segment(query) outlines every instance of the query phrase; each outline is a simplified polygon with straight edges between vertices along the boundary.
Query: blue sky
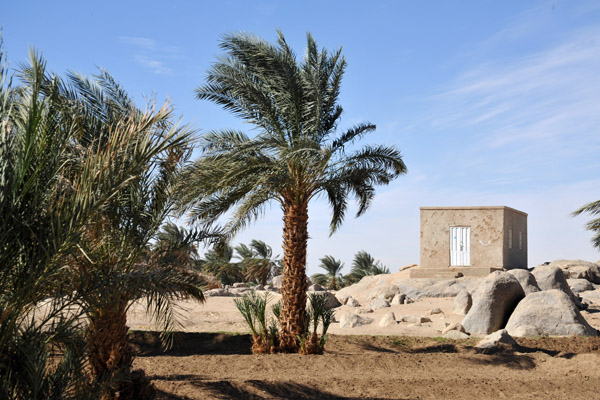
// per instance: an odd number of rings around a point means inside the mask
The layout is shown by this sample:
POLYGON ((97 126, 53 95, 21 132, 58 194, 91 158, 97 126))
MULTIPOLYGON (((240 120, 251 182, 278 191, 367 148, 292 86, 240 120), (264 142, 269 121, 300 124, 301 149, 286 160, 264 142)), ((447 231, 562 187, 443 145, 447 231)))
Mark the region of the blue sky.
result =
MULTIPOLYGON (((596 1, 440 1, 432 2, 384 1, 219 1, 125 2, 23 1, 5 3, 0 21, 7 55, 12 67, 26 60, 29 46, 42 52, 52 70, 63 75, 68 69, 90 75, 102 66, 117 78, 140 105, 154 95, 160 102, 168 97, 183 120, 204 132, 221 128, 249 128, 217 106, 195 100, 192 90, 202 84, 207 70, 221 52, 218 45, 220 35, 244 30, 273 41, 279 27, 302 58, 307 32, 311 32, 320 45, 332 50, 341 46, 348 63, 340 100, 345 110, 340 129, 362 121, 374 122, 379 129, 365 141, 396 145, 402 152, 410 173, 379 190, 370 212, 357 220, 350 215, 334 237, 328 237, 329 213, 325 202, 316 201, 310 205, 308 273, 317 273, 318 258, 328 253, 345 262, 348 273, 354 252, 364 249, 395 271, 400 266, 419 262, 419 206, 506 205, 529 213, 529 266, 559 258, 600 259, 600 254, 590 244, 591 233, 583 229, 588 216, 573 218, 568 215, 582 204, 600 199, 600 3, 596 1)), ((238 237, 238 242, 262 238, 281 254, 281 211, 274 205, 263 218, 238 237)))

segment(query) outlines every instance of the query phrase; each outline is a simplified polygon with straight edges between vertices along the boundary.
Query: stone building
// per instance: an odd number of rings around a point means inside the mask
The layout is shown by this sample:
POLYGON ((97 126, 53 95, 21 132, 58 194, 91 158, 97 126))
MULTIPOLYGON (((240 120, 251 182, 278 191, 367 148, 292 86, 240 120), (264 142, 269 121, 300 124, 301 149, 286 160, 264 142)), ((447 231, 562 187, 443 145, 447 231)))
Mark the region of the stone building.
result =
POLYGON ((481 207, 421 207, 420 269, 411 270, 411 278, 473 276, 484 276, 495 270, 504 269, 527 268, 527 213, 504 206, 483 206, 481 207))

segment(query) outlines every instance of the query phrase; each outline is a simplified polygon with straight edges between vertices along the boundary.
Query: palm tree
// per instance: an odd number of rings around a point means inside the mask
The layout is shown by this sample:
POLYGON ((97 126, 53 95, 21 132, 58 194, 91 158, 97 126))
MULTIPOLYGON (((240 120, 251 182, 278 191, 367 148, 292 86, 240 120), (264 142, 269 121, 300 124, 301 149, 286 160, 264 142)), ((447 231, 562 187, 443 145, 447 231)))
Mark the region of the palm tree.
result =
POLYGON ((115 198, 147 165, 157 155, 157 149, 139 138, 139 132, 123 122, 119 128, 105 132, 102 147, 81 146, 80 142, 87 134, 76 122, 86 120, 86 112, 64 99, 64 82, 57 76, 47 73, 44 61, 34 53, 30 53, 31 65, 20 68, 17 73, 22 85, 14 87, 6 73, 0 44, 0 398, 63 399, 93 398, 98 395, 97 388, 90 383, 85 372, 89 365, 80 323, 76 322, 81 315, 69 307, 82 301, 86 294, 81 287, 66 279, 72 271, 66 260, 80 242, 81 236, 115 198), (57 363, 49 357, 57 347, 62 356, 57 363), (63 312, 70 308, 71 317, 63 312), (124 155, 133 155, 124 162, 124 155), (42 302, 45 308, 37 309, 42 302))
POLYGON ((240 263, 233 261, 234 254, 234 250, 230 245, 226 244, 225 245, 221 245, 209 250, 204 254, 204 258, 200 260, 199 264, 203 272, 213 276, 215 278, 220 281, 222 285, 231 285, 237 282, 243 282, 245 279, 245 272, 242 265, 240 263))
POLYGON ((319 50, 312 36, 308 33, 306 56, 300 63, 281 33, 275 46, 259 38, 243 34, 225 35, 220 45, 228 55, 219 59, 209 71, 206 84, 196 89, 197 98, 211 101, 222 106, 256 127, 257 133, 253 138, 242 132, 229 130, 212 132, 204 136, 203 155, 187 171, 182 199, 192 219, 215 221, 229 210, 235 207, 225 231, 231 236, 259 217, 271 201, 277 202, 283 211, 283 259, 282 304, 280 318, 279 346, 281 351, 298 351, 298 338, 304 331, 306 311, 306 255, 308 235, 308 207, 311 200, 323 194, 332 207, 331 234, 339 228, 345 216, 349 198, 354 197, 358 203, 357 217, 365 213, 373 199, 376 185, 384 185, 407 171, 398 149, 386 146, 367 146, 352 152, 349 146, 364 135, 375 130, 375 125, 368 123, 359 124, 339 134, 335 134, 343 109, 337 102, 342 78, 346 65, 340 49, 330 54, 325 50, 319 50))
POLYGON ((341 271, 344 265, 341 260, 336 260, 332 255, 327 255, 320 259, 319 267, 324 269, 327 273, 325 274, 318 273, 311 276, 311 280, 315 283, 326 285, 330 289, 334 290, 338 290, 343 284, 344 279, 342 275, 341 276, 341 271))
POLYGON ((199 260, 199 256, 197 248, 193 240, 194 236, 194 232, 190 231, 171 222, 167 222, 157 234, 156 241, 152 247, 152 254, 159 259, 161 263, 171 265, 184 265, 189 267, 194 266, 199 260))
POLYGON ((378 260, 376 261, 370 254, 365 251, 359 251, 355 256, 353 260, 351 272, 346 277, 347 282, 352 284, 360 281, 363 277, 382 274, 389 274, 390 270, 378 260))
POLYGON ((273 277, 281 273, 281 261, 278 255, 273 259, 272 248, 263 241, 253 239, 249 246, 242 244, 238 245, 235 249, 240 259, 240 263, 245 272, 245 280, 254 281, 266 286, 267 281, 273 277))
POLYGON ((586 229, 591 231, 595 233, 592 239, 592 243, 595 248, 600 249, 600 200, 598 201, 592 202, 585 205, 571 214, 575 216, 579 215, 583 213, 587 213, 597 218, 593 219, 586 224, 586 229))
MULTIPOLYGON (((201 302, 205 300, 202 291, 204 279, 188 265, 171 262, 159 253, 148 255, 148 248, 153 240, 160 239, 159 228, 173 211, 175 188, 181 168, 191 151, 190 146, 193 131, 173 123, 170 107, 165 106, 158 110, 151 107, 145 111, 138 110, 124 91, 107 72, 102 71, 94 80, 71 74, 61 93, 64 103, 81 110, 82 117, 72 122, 82 133, 76 143, 78 147, 100 151, 110 144, 105 139, 112 134, 129 134, 133 144, 118 155, 117 161, 122 169, 147 153, 142 164, 124 186, 112 196, 99 214, 89 222, 81 236, 77 251, 71 254, 67 261, 71 268, 67 285, 83 294, 79 302, 89 321, 88 342, 91 373, 97 381, 112 381, 112 386, 105 396, 111 398, 140 398, 148 387, 142 373, 132 373, 133 354, 129 346, 127 319, 127 311, 136 300, 145 299, 148 312, 169 332, 175 324, 175 301, 190 298, 201 302)), ((213 237, 209 232, 197 231, 183 239, 183 243, 213 237)), ((86 157, 76 160, 79 165, 86 165, 86 157)))

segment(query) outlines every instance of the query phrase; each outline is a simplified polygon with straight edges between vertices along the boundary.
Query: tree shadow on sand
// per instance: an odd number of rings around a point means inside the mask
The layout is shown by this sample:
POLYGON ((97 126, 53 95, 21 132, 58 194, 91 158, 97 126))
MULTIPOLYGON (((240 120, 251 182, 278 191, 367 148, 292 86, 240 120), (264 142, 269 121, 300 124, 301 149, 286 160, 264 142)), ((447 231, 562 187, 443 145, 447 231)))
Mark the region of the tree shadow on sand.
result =
POLYGON ((245 334, 173 332, 173 346, 166 351, 162 346, 159 333, 151 331, 134 331, 130 333, 130 342, 135 352, 138 357, 148 357, 161 355, 178 356, 203 355, 247 355, 251 354, 251 335, 245 334))
POLYGON ((525 354, 516 354, 511 351, 500 351, 492 354, 486 354, 485 357, 472 357, 468 356, 464 358, 464 361, 479 365, 489 366, 490 365, 499 366, 501 365, 508 368, 518 370, 529 370, 534 369, 536 365, 533 357, 525 354))
POLYGON ((290 382, 271 382, 251 380, 245 382, 241 385, 226 381, 217 381, 196 383, 197 386, 201 386, 202 392, 211 398, 222 400, 234 400, 241 399, 256 400, 261 399, 284 400, 290 399, 327 400, 356 400, 360 399, 375 400, 383 400, 383 398, 375 397, 364 397, 340 396, 314 387, 309 385, 290 382))

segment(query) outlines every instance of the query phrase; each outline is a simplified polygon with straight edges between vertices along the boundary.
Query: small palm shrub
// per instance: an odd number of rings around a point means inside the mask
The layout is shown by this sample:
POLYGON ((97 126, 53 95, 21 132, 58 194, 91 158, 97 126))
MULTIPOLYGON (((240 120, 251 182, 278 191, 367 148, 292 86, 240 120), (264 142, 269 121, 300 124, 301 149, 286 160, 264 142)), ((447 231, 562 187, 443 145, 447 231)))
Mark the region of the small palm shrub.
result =
POLYGON ((278 326, 277 322, 281 309, 281 304, 278 303, 272 306, 272 313, 276 318, 267 318, 267 305, 271 297, 266 293, 262 296, 252 293, 248 295, 244 295, 241 299, 234 300, 236 306, 244 318, 250 329, 253 342, 251 351, 255 354, 264 354, 275 353, 277 346, 277 336, 278 326))
POLYGON ((327 331, 333 320, 334 313, 332 308, 328 304, 328 300, 326 296, 315 293, 309 294, 309 307, 307 311, 307 317, 305 321, 305 325, 304 334, 299 337, 300 347, 299 352, 302 354, 322 354, 327 338, 327 331), (320 323, 322 327, 320 338, 317 332, 320 323))

